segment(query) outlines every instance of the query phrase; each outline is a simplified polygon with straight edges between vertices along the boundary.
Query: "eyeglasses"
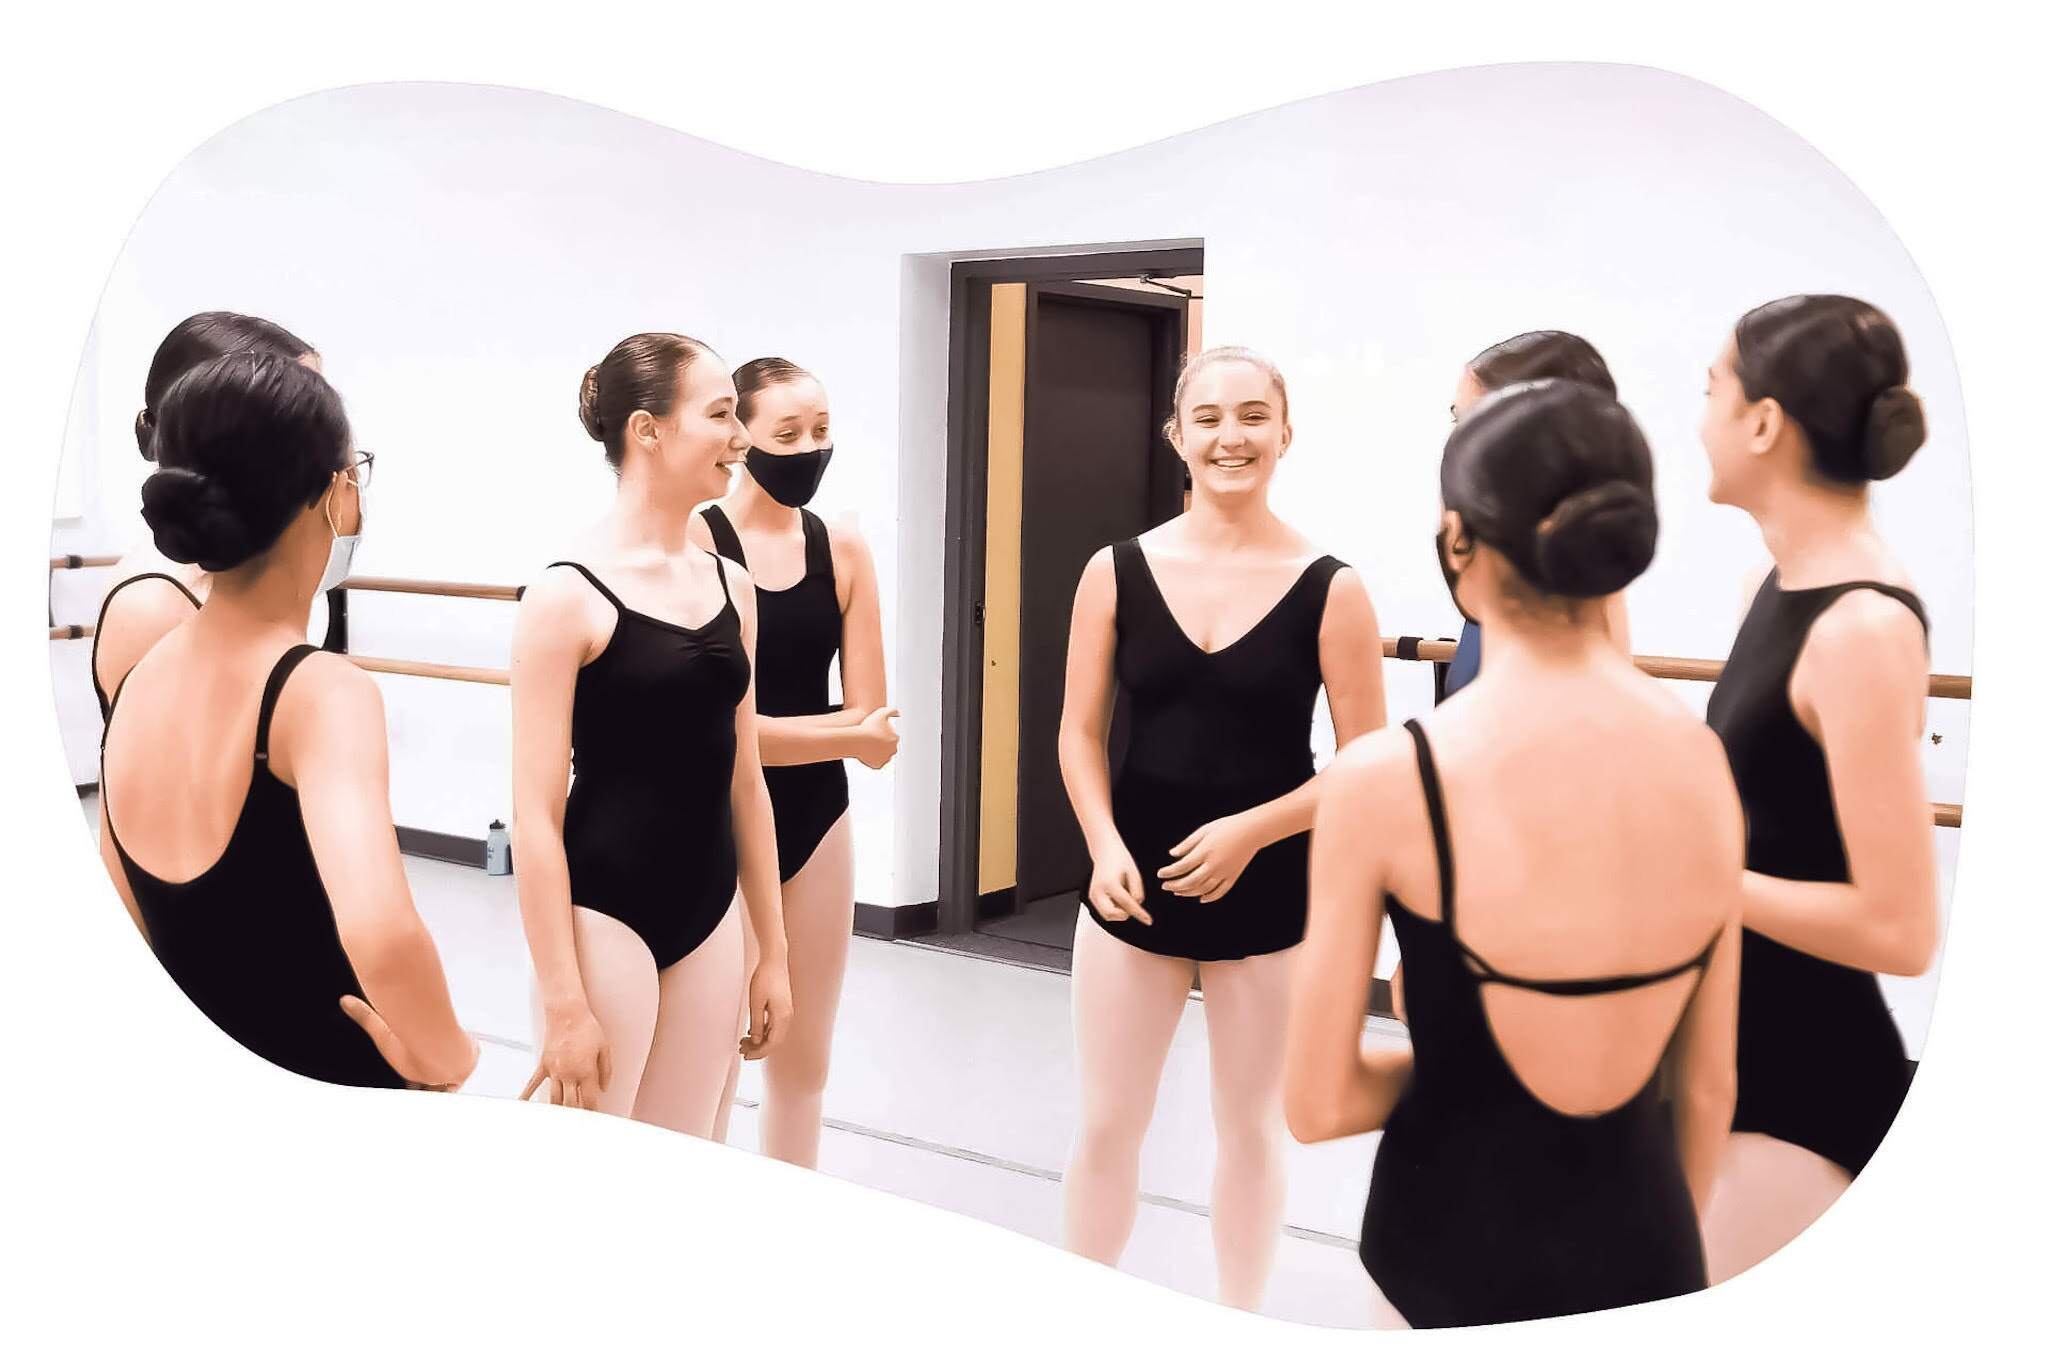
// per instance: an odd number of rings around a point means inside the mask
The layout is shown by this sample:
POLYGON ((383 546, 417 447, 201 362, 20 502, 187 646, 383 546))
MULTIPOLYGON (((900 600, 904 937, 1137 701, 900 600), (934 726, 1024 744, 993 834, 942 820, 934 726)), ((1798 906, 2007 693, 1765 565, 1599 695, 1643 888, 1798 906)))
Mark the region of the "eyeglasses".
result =
POLYGON ((369 451, 357 450, 354 455, 356 460, 343 469, 349 480, 359 491, 366 490, 371 484, 375 454, 369 451))

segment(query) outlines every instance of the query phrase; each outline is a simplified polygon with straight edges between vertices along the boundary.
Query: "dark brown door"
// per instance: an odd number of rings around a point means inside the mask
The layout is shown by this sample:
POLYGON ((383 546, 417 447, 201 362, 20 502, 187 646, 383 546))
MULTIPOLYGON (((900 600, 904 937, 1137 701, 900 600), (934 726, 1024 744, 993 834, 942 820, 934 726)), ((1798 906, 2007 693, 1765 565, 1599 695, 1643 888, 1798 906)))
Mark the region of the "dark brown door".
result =
MULTIPOLYGON (((1090 876, 1087 851, 1064 789, 1057 752, 1072 601, 1081 572, 1096 550, 1161 523, 1182 510, 1182 465, 1161 433, 1185 343, 1185 301, 1149 292, 1068 284, 1031 285, 1025 319, 1025 384, 1021 504, 1016 911, 1070 939, 1075 902, 1090 876)), ((1112 729, 1112 762, 1121 734, 1112 729)))

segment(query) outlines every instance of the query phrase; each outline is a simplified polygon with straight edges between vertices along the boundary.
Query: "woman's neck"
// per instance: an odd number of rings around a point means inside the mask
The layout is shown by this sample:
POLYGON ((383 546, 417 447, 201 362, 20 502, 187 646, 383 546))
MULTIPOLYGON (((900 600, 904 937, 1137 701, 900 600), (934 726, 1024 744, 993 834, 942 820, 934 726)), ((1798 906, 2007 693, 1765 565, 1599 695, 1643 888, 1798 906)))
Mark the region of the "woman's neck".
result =
POLYGON ((307 589, 307 578, 302 569, 279 559, 258 567, 243 567, 217 573, 199 573, 210 582, 195 627, 202 635, 242 639, 282 630, 299 639, 304 636, 311 616, 312 598, 307 589))
POLYGON ((1576 672, 1609 659, 1620 660, 1597 600, 1584 601, 1575 617, 1560 613, 1501 613, 1490 616, 1483 625, 1486 668, 1494 671, 1576 672))
POLYGON ((772 533, 788 532, 799 528, 801 521, 801 512, 799 508, 784 505, 773 499, 745 469, 741 468, 736 474, 732 492, 723 502, 736 526, 772 533))
POLYGON ((1272 543, 1285 528, 1271 510, 1262 491, 1227 501, 1205 498, 1198 489, 1186 514, 1184 527, 1188 543, 1205 551, 1223 554, 1272 543))
POLYGON ((1803 483, 1784 487, 1752 511, 1783 584, 1792 589, 1850 577, 1883 552, 1871 517, 1865 489, 1832 488, 1803 483))
POLYGON ((635 466, 622 473, 611 519, 613 530, 621 545, 651 547, 671 557, 682 553, 689 545, 688 522, 699 503, 649 478, 644 467, 635 466))

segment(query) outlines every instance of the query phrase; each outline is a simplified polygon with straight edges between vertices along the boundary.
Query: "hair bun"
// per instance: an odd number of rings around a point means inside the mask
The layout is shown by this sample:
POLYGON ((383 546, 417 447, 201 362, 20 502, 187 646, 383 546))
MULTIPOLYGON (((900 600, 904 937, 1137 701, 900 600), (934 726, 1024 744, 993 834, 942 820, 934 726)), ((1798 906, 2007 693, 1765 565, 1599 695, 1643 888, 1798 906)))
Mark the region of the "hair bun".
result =
POLYGON ((145 460, 155 462, 153 445, 156 427, 155 417, 149 408, 146 407, 138 411, 134 421, 134 431, 138 447, 145 460))
POLYGON ((593 365, 584 372, 579 395, 579 417, 586 431, 594 441, 604 442, 604 426, 598 403, 599 396, 598 367, 593 365))
POLYGON ((235 567, 263 548, 221 484, 187 468, 165 467, 152 474, 142 485, 142 514, 151 529, 158 551, 175 562, 195 564, 210 572, 235 567))
POLYGON ((1866 479, 1884 480, 1898 473, 1925 442, 1926 432, 1924 413, 1918 397, 1904 386, 1891 386, 1880 392, 1871 402, 1866 419, 1861 453, 1866 479))
POLYGON ((1603 596, 1620 591, 1644 571, 1653 559, 1658 529, 1657 511, 1648 488, 1631 481, 1613 478, 1574 493, 1559 502, 1535 528, 1532 544, 1536 588, 1552 594, 1579 597, 1603 596))

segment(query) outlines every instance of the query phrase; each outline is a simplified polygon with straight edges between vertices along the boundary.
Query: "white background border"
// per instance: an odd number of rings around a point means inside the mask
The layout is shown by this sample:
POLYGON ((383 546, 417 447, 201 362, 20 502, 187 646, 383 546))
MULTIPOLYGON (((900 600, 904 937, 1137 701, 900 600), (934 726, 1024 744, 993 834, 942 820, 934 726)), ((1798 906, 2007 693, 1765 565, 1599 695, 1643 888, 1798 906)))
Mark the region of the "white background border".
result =
POLYGON ((3 1300, 20 1364, 156 1360, 224 1365, 695 1361, 720 1355, 769 1366, 864 1361, 1097 1364, 1143 1356, 1207 1365, 1286 1356, 1308 1366, 1639 1361, 1691 1366, 1759 1350, 1904 1365, 1991 1340, 2038 1346, 2042 943, 2038 838, 2044 727, 2037 513, 2048 505, 2041 426, 2040 44, 2005 27, 2023 6, 1483 4, 1327 19, 1292 4, 1016 7, 984 19, 952 6, 741 6, 284 4, 192 6, 42 6, 10 20, 4 63, 7 311, 0 315, 0 419, 14 490, 0 506, 5 542, 5 856, 14 879, 0 915, 0 1006, 8 1101, 3 1300), (1534 1327, 1443 1335, 1344 1334, 1246 1317, 1139 1283, 974 1221, 613 1120, 485 1101, 343 1093, 281 1076, 232 1049, 177 996, 125 924, 80 827, 52 722, 46 658, 35 634, 61 430, 100 285, 153 186, 218 128, 282 99, 336 85, 399 79, 476 80, 568 94, 818 171, 882 179, 965 180, 1061 164, 1322 92, 1444 67, 1527 60, 1625 60, 1688 74, 1758 104, 1829 155, 1879 206, 1923 269, 1948 323, 1969 409, 1980 601, 1964 853, 1928 1057, 1893 1137, 1849 1197, 1796 1246, 1735 1285, 1662 1306, 1534 1327), (1102 55, 1102 82, 1068 76, 1089 52, 1102 55))

